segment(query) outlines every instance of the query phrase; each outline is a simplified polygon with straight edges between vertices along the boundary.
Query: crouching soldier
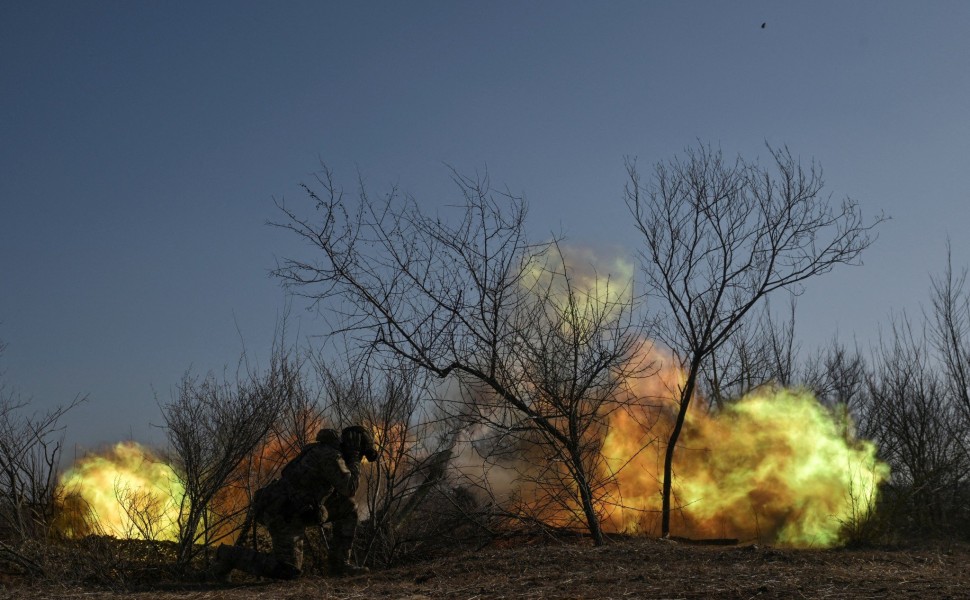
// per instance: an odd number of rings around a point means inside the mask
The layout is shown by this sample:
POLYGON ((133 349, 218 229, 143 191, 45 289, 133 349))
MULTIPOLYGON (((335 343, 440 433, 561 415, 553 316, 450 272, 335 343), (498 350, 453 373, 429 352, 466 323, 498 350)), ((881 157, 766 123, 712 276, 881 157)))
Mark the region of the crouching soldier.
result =
MULTIPOLYGON (((361 456, 373 462, 378 459, 371 435, 361 426, 350 426, 339 433, 332 429, 321 429, 314 442, 283 468, 280 478, 257 491, 254 495, 247 522, 251 519, 267 528, 272 540, 272 553, 264 553, 239 545, 223 545, 219 547, 209 575, 216 579, 226 579, 234 568, 259 576, 293 580, 301 574, 303 559, 303 538, 306 527, 332 522, 332 544, 327 558, 330 575, 350 575, 366 572, 367 568, 354 565, 350 560, 358 519, 357 507, 354 498, 358 488, 361 456)), ((247 534, 245 526, 240 539, 247 534)))

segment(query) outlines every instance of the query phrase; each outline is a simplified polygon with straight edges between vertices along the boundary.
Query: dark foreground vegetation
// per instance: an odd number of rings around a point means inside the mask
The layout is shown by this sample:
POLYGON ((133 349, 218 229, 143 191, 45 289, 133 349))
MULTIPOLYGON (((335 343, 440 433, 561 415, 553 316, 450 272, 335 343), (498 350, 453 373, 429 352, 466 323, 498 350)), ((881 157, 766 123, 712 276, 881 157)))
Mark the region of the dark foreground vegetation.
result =
MULTIPOLYGON (((189 600, 351 598, 645 598, 741 599, 756 598, 914 598, 953 599, 970 598, 970 545, 941 543, 861 550, 792 550, 753 545, 726 547, 707 547, 639 538, 613 539, 599 548, 587 543, 519 540, 515 542, 413 563, 349 579, 332 579, 310 576, 291 583, 243 579, 227 585, 165 581, 164 577, 153 583, 133 586, 123 597, 147 600, 178 599, 189 600)), ((0 598, 115 598, 119 592, 48 583, 3 589, 0 598)))

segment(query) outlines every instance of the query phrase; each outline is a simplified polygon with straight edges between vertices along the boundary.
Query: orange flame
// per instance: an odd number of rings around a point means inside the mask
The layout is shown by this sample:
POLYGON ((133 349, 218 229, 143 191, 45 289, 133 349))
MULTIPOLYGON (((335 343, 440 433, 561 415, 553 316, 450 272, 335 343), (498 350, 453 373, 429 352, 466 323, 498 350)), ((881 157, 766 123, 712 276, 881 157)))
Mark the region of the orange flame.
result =
MULTIPOLYGON (((804 391, 771 389, 752 394, 718 413, 709 413, 697 399, 692 403, 675 458, 673 534, 694 537, 730 537, 796 546, 829 546, 838 542, 843 524, 866 516, 874 505, 878 484, 888 477, 888 468, 876 459, 873 444, 846 436, 849 427, 804 391)), ((652 362, 660 367, 656 375, 625 381, 632 402, 629 410, 614 410, 600 441, 604 464, 601 478, 609 482, 605 499, 600 502, 606 531, 658 534, 664 446, 676 412, 678 392, 686 378, 668 354, 647 345, 636 363, 652 362)), ((134 442, 120 443, 104 454, 86 456, 60 478, 64 496, 89 506, 97 530, 120 537, 176 539, 178 508, 184 500, 184 489, 171 467, 134 442)), ((229 535, 242 520, 252 490, 270 480, 300 449, 299 436, 276 435, 269 438, 249 459, 238 466, 241 484, 227 487, 214 499, 212 511, 225 520, 215 536, 229 535)), ((534 515, 552 524, 567 525, 581 515, 575 506, 538 501, 539 490, 519 485, 518 500, 534 507, 534 515)), ((405 426, 391 426, 374 432, 385 466, 391 469, 404 451, 417 451, 417 440, 405 435, 405 426)), ((481 472, 495 483, 511 475, 498 467, 481 472)), ((454 456, 453 467, 469 472, 467 451, 454 456)), ((84 535, 84 526, 64 525, 64 534, 84 535)), ((313 419, 302 434, 305 440, 322 424, 313 419)))
MULTIPOLYGON (((865 517, 874 506, 878 484, 888 478, 888 467, 877 459, 873 444, 844 435, 850 428, 805 390, 768 389, 751 394, 716 414, 708 413, 695 397, 687 417, 674 462, 672 530, 675 534, 696 537, 735 537, 801 547, 837 544, 843 526, 852 520, 865 517)), ((676 409, 679 390, 685 378, 672 359, 655 349, 648 350, 661 367, 657 376, 630 383, 639 401, 631 412, 616 411, 610 421, 610 430, 603 442, 603 453, 616 478, 615 501, 617 507, 609 512, 606 523, 613 531, 641 531, 656 533, 662 486, 663 452, 676 409), (647 439, 644 424, 659 418, 658 426, 651 431, 656 440, 647 439)))
MULTIPOLYGON (((59 481, 64 512, 58 526, 62 533, 70 537, 78 537, 95 532, 122 538, 147 539, 174 541, 178 537, 180 509, 187 500, 184 485, 172 467, 148 449, 134 442, 121 442, 101 453, 92 453, 81 458, 61 476, 59 481)), ((209 506, 213 538, 219 539, 232 535, 243 521, 252 491, 272 479, 286 463, 298 454, 302 440, 311 439, 320 424, 319 419, 308 417, 301 421, 305 430, 301 435, 279 434, 270 436, 249 458, 238 465, 236 474, 230 478, 231 483, 219 491, 209 506)))

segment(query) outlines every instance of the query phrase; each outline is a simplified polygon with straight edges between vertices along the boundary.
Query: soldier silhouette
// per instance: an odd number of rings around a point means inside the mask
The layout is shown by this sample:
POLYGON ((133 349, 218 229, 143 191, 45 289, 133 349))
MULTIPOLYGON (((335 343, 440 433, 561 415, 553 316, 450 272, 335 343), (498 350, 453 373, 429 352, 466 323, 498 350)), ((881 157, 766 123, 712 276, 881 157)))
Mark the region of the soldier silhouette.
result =
POLYGON ((328 554, 328 573, 335 576, 359 574, 367 571, 366 567, 355 566, 350 560, 358 521, 358 510, 354 497, 358 489, 361 457, 375 463, 378 457, 371 434, 361 426, 350 426, 339 433, 332 429, 323 429, 316 435, 316 442, 311 444, 283 468, 280 477, 255 493, 241 536, 235 545, 221 545, 209 573, 214 579, 227 580, 232 570, 237 569, 254 575, 282 579, 293 579, 301 575, 303 562, 303 539, 306 527, 332 523, 333 542, 328 554), (272 553, 260 552, 238 544, 253 522, 266 526, 272 540, 272 553))

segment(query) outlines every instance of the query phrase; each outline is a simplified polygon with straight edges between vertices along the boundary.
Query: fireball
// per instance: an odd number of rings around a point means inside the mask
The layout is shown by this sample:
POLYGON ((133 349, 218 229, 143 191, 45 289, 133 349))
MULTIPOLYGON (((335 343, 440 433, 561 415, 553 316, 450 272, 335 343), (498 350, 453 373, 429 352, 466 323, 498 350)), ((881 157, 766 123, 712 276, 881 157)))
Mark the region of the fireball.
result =
MULTIPOLYGON (((889 477, 888 467, 877 458, 874 444, 851 436, 852 427, 844 413, 834 413, 820 404, 808 390, 768 388, 752 393, 717 413, 709 412, 694 398, 674 459, 672 528, 675 534, 693 537, 733 537, 797 547, 828 547, 838 543, 844 524, 867 517, 874 507, 879 484, 889 477)), ((615 531, 652 531, 660 509, 663 454, 682 377, 674 367, 662 366, 660 372, 636 391, 640 398, 661 399, 659 410, 642 401, 629 412, 614 413, 603 446, 604 457, 615 472, 617 508, 611 512, 606 524, 615 531), (643 423, 650 420, 649 411, 660 411, 652 440, 645 435, 643 423)), ((673 361, 658 354, 660 364, 669 366, 673 361)))
MULTIPOLYGON (((82 458, 60 477, 60 487, 63 496, 70 498, 70 504, 84 503, 88 510, 89 528, 120 538, 175 540, 177 535, 179 510, 185 495, 184 487, 172 468, 148 450, 135 442, 120 442, 102 454, 91 454, 82 458)), ((70 536, 83 534, 85 528, 75 526, 62 533, 70 536)))

